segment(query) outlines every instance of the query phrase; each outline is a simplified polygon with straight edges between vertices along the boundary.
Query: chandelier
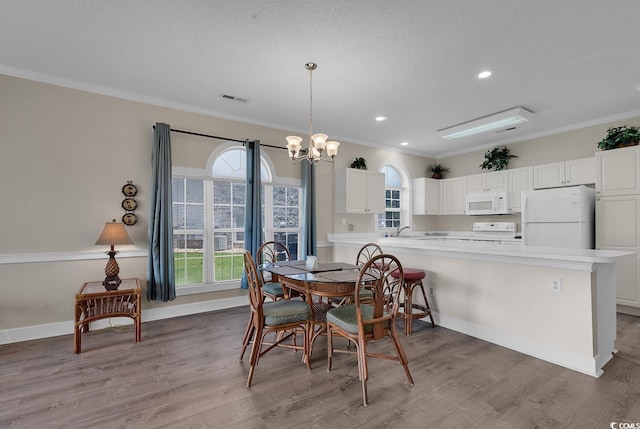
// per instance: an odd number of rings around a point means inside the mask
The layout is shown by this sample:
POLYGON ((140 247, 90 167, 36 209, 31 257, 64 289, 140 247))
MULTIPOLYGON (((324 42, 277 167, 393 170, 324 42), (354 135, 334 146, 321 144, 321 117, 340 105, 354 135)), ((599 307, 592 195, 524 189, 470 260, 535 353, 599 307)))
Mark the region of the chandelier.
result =
POLYGON ((337 152, 340 143, 336 141, 327 141, 328 136, 325 134, 313 134, 313 95, 312 76, 313 70, 317 69, 317 64, 312 62, 307 62, 304 67, 309 71, 310 81, 310 96, 309 119, 309 145, 308 149, 301 149, 302 138, 297 136, 288 136, 286 137, 289 156, 294 164, 306 159, 310 164, 314 165, 320 160, 332 163, 337 152), (323 152, 326 150, 327 157, 323 157, 323 152))

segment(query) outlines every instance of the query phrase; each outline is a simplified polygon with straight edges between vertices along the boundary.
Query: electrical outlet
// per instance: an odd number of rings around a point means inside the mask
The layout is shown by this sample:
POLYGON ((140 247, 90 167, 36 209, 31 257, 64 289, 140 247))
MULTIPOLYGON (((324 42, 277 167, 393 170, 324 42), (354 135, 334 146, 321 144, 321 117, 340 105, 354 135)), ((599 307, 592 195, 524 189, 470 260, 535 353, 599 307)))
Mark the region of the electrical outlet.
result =
POLYGON ((430 296, 434 296, 434 289, 435 288, 431 287, 429 289, 429 294, 430 296))
POLYGON ((550 279, 550 288, 552 292, 557 293, 562 293, 562 282, 560 278, 554 278, 550 279))

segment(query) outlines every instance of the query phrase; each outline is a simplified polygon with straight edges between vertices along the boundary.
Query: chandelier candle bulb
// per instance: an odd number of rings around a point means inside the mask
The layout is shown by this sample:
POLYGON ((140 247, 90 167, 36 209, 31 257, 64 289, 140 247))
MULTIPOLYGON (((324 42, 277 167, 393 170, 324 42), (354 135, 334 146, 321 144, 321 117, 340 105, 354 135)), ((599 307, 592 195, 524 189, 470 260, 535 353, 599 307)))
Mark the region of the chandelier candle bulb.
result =
POLYGON ((327 155, 333 160, 333 159, 337 153, 338 147, 340 143, 336 141, 328 141, 326 144, 327 155))

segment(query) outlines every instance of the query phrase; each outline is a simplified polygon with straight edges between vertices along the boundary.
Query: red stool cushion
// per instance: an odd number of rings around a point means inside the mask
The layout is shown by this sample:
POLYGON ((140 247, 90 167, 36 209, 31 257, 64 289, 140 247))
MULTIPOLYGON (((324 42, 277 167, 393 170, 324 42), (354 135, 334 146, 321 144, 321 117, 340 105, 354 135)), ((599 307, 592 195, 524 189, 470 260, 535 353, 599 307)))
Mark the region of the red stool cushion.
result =
MULTIPOLYGON (((419 269, 407 268, 403 268, 404 277, 404 281, 409 282, 422 280, 426 275, 426 271, 419 269)), ((395 271, 390 274, 395 278, 399 277, 398 271, 395 271)))

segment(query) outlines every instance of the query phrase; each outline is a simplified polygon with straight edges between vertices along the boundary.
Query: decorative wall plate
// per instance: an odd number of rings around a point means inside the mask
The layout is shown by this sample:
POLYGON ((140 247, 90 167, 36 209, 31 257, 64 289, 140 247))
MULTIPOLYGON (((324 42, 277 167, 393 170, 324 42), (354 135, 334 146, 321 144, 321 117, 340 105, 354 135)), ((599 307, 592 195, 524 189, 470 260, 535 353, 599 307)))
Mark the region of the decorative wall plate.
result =
POLYGON ((137 223, 137 217, 135 214, 131 213, 125 213, 122 218, 122 222, 126 225, 130 226, 133 225, 137 223))
POLYGON ((133 211, 137 208, 138 204, 136 200, 132 198, 127 198, 122 201, 122 208, 128 211, 133 211))
POLYGON ((127 184, 123 186, 122 191, 124 195, 128 197, 132 197, 136 195, 137 193, 137 187, 130 182, 127 183, 127 184))

